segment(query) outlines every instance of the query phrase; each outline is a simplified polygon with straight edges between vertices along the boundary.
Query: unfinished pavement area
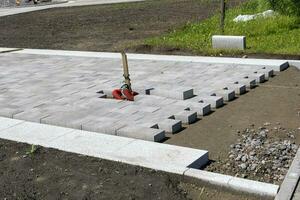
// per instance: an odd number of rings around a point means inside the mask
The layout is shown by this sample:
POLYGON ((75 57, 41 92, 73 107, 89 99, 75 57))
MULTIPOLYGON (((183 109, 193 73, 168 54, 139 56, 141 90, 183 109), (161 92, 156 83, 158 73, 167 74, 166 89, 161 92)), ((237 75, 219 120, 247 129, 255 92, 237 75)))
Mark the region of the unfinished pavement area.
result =
POLYGON ((183 123, 188 124, 194 123, 197 119, 209 114, 211 110, 221 107, 225 101, 235 100, 236 95, 242 95, 249 88, 254 87, 256 83, 263 82, 272 76, 273 70, 280 70, 286 64, 282 63, 277 66, 260 66, 228 64, 220 64, 154 60, 145 60, 129 59, 130 72, 134 90, 140 93, 134 102, 113 100, 105 97, 110 97, 112 89, 119 88, 122 83, 122 72, 121 61, 117 54, 111 54, 116 57, 107 58, 109 55, 97 57, 97 53, 90 53, 89 57, 82 57, 78 51, 78 56, 68 56, 62 51, 43 51, 46 55, 41 55, 39 50, 24 50, 4 53, 0 55, 1 68, 5 69, 1 79, 1 116, 29 121, 109 134, 153 141, 161 141, 165 139, 165 132, 175 133, 181 130, 183 123), (48 55, 52 52, 62 55, 48 55))
POLYGON ((115 135, 158 142, 165 140, 165 133, 176 133, 182 130, 182 124, 190 124, 195 122, 200 118, 223 106, 224 102, 234 100, 237 95, 242 95, 249 89, 271 77, 274 70, 280 71, 286 67, 287 63, 265 64, 258 66, 254 65, 222 63, 213 63, 207 59, 203 62, 172 61, 172 57, 167 59, 135 55, 129 57, 130 72, 134 90, 140 93, 134 102, 113 100, 109 98, 112 90, 119 87, 122 83, 122 75, 121 58, 119 54, 98 53, 88 52, 87 53, 44 50, 29 50, 14 51, 0 54, 0 66, 3 72, 1 79, 1 105, 0 116, 29 121, 115 135))
MULTIPOLYGON (((257 83, 262 82, 270 77, 272 70, 281 70, 287 67, 287 63, 269 62, 262 61, 261 59, 260 62, 253 62, 253 60, 246 61, 243 60, 242 64, 239 64, 234 59, 231 64, 229 60, 219 60, 214 58, 204 58, 191 59, 186 57, 172 57, 173 56, 133 55, 131 54, 129 55, 129 63, 132 66, 132 63, 138 63, 138 66, 130 67, 130 69, 140 73, 131 73, 132 78, 136 84, 136 89, 149 95, 139 95, 139 101, 132 102, 124 107, 119 108, 110 112, 105 111, 102 115, 112 114, 114 116, 118 116, 119 112, 121 118, 129 118, 129 124, 124 124, 128 134, 121 136, 133 137, 136 139, 138 132, 143 132, 144 129, 159 130, 160 132, 166 132, 165 128, 160 130, 156 128, 163 127, 163 125, 159 125, 159 122, 165 118, 156 118, 161 119, 156 123, 148 119, 149 112, 151 117, 151 112, 152 114, 160 110, 169 111, 172 110, 170 113, 173 116, 167 118, 168 123, 176 121, 176 119, 182 123, 191 123, 194 122, 192 119, 191 121, 187 120, 189 115, 180 118, 180 115, 172 114, 174 112, 178 112, 178 109, 181 114, 191 114, 202 117, 202 115, 197 113, 193 107, 200 105, 207 104, 214 109, 218 107, 218 103, 216 103, 216 99, 222 99, 224 101, 234 100, 235 94, 236 91, 237 95, 243 94, 244 90, 241 89, 240 84, 245 79, 247 82, 245 82, 242 88, 247 88, 248 85, 248 90, 257 83), (190 71, 193 76, 187 76, 187 79, 196 82, 197 78, 201 80, 203 78, 198 74, 198 69, 206 77, 210 76, 212 80, 215 77, 225 81, 212 87, 206 82, 209 80, 205 79, 202 82, 194 83, 195 86, 191 88, 189 84, 194 84, 184 80, 179 82, 183 82, 173 91, 175 82, 167 83, 170 82, 170 76, 173 76, 180 80, 179 74, 186 74, 177 72, 184 72, 184 70, 189 69, 192 65, 193 73, 190 71), (158 105, 152 105, 155 100, 152 99, 152 97, 158 98, 159 102, 163 102, 167 100, 168 104, 172 105, 180 102, 182 104, 182 102, 195 104, 194 106, 175 106, 167 109, 169 105, 159 103, 158 105), (152 109, 144 111, 138 114, 144 114, 145 121, 140 119, 139 120, 132 120, 131 116, 137 114, 140 108, 157 107, 155 111, 152 109), (153 71, 148 71, 149 74, 151 74, 150 78, 143 76, 143 73, 139 72, 140 69, 146 70, 139 66, 144 66, 145 63, 152 63, 148 68, 156 70, 153 71), (231 72, 238 71, 241 73, 230 79, 230 74, 225 73, 227 71, 231 72), (208 89, 203 92, 197 84, 202 84, 208 89), (206 72, 210 69, 220 68, 220 70, 215 70, 215 74, 206 72), (141 101, 144 102, 146 98, 148 102, 152 102, 150 106, 147 102, 146 104, 140 104, 137 102, 141 101), (172 65, 177 73, 170 73, 168 70, 172 70, 172 65), (149 124, 155 123, 155 128, 149 128, 149 124), (138 104, 134 105, 135 110, 131 110, 133 105, 131 103, 138 103, 138 104), (230 89, 232 84, 235 86, 240 86, 236 88, 230 89), (135 123, 135 121, 139 121, 134 127, 131 123, 135 123), (157 80, 151 80, 151 77, 157 77, 157 80), (253 71, 254 68, 259 66, 260 68, 253 71), (263 70, 264 72, 259 73, 258 71, 263 70), (219 73, 227 76, 220 76, 219 73), (147 79, 149 82, 142 82, 147 79), (195 66, 201 66, 199 68, 195 68, 195 66), (127 110, 129 105, 131 109, 127 110), (165 77, 166 74, 169 76, 165 77)), ((98 101, 93 102, 90 99, 96 98, 97 99, 113 102, 116 100, 104 98, 110 93, 106 91, 111 91, 110 85, 121 84, 119 79, 114 76, 111 79, 113 82, 109 84, 101 84, 97 82, 96 86, 89 86, 87 88, 81 89, 82 87, 75 84, 71 90, 74 90, 76 88, 81 90, 66 96, 59 96, 59 93, 69 92, 67 90, 61 90, 63 85, 55 86, 55 88, 48 88, 49 84, 57 84, 58 80, 53 77, 55 73, 59 77, 66 72, 69 72, 67 75, 63 75, 64 80, 69 81, 79 77, 71 73, 70 75, 70 71, 77 71, 75 67, 79 63, 88 63, 88 61, 94 60, 93 63, 85 67, 83 65, 80 72, 82 76, 79 76, 80 78, 86 78, 82 80, 90 80, 88 79, 91 74, 97 74, 98 77, 103 77, 99 71, 106 71, 101 69, 110 69, 111 74, 119 74, 118 76, 122 76, 121 60, 119 54, 93 53, 92 52, 66 52, 66 51, 22 50, 8 53, 14 49, 3 49, 6 53, 1 54, 1 59, 6 58, 6 60, 1 60, 8 69, 15 70, 13 73, 18 80, 13 81, 25 84, 25 79, 32 81, 32 78, 35 74, 43 75, 43 73, 37 71, 38 69, 42 71, 42 69, 53 68, 53 66, 68 66, 52 73, 49 72, 50 77, 37 78, 40 80, 30 84, 37 86, 37 84, 44 85, 39 83, 46 81, 46 87, 42 88, 59 99, 63 99, 76 93, 86 94, 82 96, 73 96, 67 100, 67 103, 63 101, 63 104, 59 104, 54 115, 58 113, 60 117, 63 114, 68 114, 64 116, 64 119, 68 117, 75 116, 75 120, 85 118, 85 116, 94 112, 97 109, 89 106, 96 103, 103 104, 98 101), (24 65, 27 68, 28 66, 33 66, 32 62, 36 63, 35 68, 30 68, 31 75, 22 79, 17 74, 24 72, 24 65), (76 118, 74 109, 76 107, 90 111, 88 113, 79 114, 76 118), (85 89, 97 88, 97 90, 92 93, 97 93, 96 97, 88 95, 92 92, 85 89), (65 64, 66 60, 81 59, 68 65, 65 64), (81 104, 83 98, 87 97, 89 104, 81 104), (47 58, 46 60, 54 56, 54 61, 50 62, 41 61, 47 58), (18 71, 13 66, 20 66, 22 69, 18 71), (105 60, 115 60, 116 65, 105 60), (14 60, 14 64, 10 64, 7 60, 14 60), (103 67, 103 63, 109 64, 103 67), (78 99, 81 99, 80 103, 77 102, 78 99), (98 86, 101 86, 102 89, 98 89, 98 86), (29 56, 29 59, 26 59, 26 56, 29 56), (58 91, 55 93, 52 90, 58 91), (76 99, 74 101, 69 99, 76 99), (92 71, 89 71, 92 67, 92 71), (45 66, 46 63, 48 67, 45 66)), ((204 178, 211 177, 206 180, 220 184, 220 181, 239 189, 243 187, 249 190, 249 185, 253 183, 251 181, 247 183, 247 181, 238 179, 237 181, 232 177, 224 175, 223 177, 220 175, 211 174, 197 170, 193 171, 192 169, 187 171, 186 175, 202 179, 204 178)), ((40 109, 40 106, 57 106, 56 98, 50 98, 47 95, 48 101, 42 103, 37 99, 33 104, 27 101, 18 105, 23 105, 23 108, 36 109, 37 108, 40 109)), ((11 104, 12 100, 6 101, 6 105, 9 109, 2 109, 4 110, 6 117, 14 117, 14 115, 26 112, 26 109, 20 110, 16 103, 11 104), (16 114, 15 110, 18 110, 16 114)), ((15 99, 29 99, 34 96, 33 93, 37 94, 36 89, 29 87, 28 90, 22 90, 20 87, 19 90, 13 90, 17 93, 22 92, 18 95, 23 95, 25 98, 18 96, 15 99)), ((270 185, 270 193, 266 195, 274 195, 274 190, 276 194, 276 185, 270 185)), ((105 118, 104 122, 103 119, 91 123, 96 123, 96 125, 105 123, 105 120, 112 120, 113 117, 105 118)), ((72 122, 73 118, 71 121, 66 120, 58 126, 67 126, 65 124, 72 122)), ((20 140, 12 139, 14 135, 10 136, 8 133, 3 133, 6 136, 12 137, 12 138, 6 138, 18 141, 20 140)), ((31 143, 34 137, 28 137, 30 141, 25 141, 23 139, 21 141, 31 143)), ((149 139, 142 134, 138 135, 139 139, 141 139, 140 136, 143 136, 142 139, 149 139)), ((253 187, 253 193, 257 192, 257 185, 253 187)), ((11 89, 7 88, 2 90, 5 93, 11 89)), ((92 115, 95 119, 102 116, 92 115)), ((41 97, 43 101, 45 97, 43 92, 41 97)), ((109 105, 104 103, 103 109, 109 105)), ((22 127, 18 127, 20 130, 26 130, 22 127)), ((22 131, 19 131, 22 137, 26 135, 21 133, 22 131)), ((44 121, 38 117, 39 122, 44 121)), ((75 83, 81 82, 76 79, 75 83)), ((45 118, 52 116, 52 113, 45 118)), ((60 118, 60 121, 63 121, 63 118, 60 118)), ((74 123, 71 123, 73 129, 74 123)), ((119 131, 116 131, 117 136, 119 131)), ((44 110, 41 110, 41 114, 44 110)), ((24 121, 30 121, 30 119, 24 121)), ((169 125, 165 127, 169 128, 169 125)), ((32 133, 34 135, 38 133, 32 133)), ((8 77, 8 74, 5 77, 8 77)))

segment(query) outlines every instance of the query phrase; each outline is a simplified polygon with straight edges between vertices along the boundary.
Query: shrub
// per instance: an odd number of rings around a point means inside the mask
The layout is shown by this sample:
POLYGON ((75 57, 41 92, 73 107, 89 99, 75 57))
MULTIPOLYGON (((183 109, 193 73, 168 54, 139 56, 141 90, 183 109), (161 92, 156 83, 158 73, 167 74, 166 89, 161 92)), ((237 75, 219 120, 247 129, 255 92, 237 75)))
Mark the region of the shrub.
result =
POLYGON ((271 7, 276 11, 280 12, 281 14, 288 15, 295 15, 300 16, 300 0, 267 0, 271 7))

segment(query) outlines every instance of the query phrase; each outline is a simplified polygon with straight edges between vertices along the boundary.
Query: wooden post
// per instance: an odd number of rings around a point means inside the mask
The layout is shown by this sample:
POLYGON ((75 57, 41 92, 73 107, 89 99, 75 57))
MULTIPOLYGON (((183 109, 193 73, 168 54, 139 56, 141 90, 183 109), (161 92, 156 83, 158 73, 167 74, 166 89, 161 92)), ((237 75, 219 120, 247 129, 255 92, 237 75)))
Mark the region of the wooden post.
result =
POLYGON ((130 76, 129 73, 128 63, 127 56, 125 52, 120 53, 122 54, 123 68, 123 73, 124 71, 123 75, 125 79, 125 84, 127 84, 128 85, 130 90, 131 90, 131 84, 129 76, 130 76))
POLYGON ((225 0, 221 0, 221 11, 220 26, 220 30, 223 35, 224 33, 225 18, 226 4, 225 0))

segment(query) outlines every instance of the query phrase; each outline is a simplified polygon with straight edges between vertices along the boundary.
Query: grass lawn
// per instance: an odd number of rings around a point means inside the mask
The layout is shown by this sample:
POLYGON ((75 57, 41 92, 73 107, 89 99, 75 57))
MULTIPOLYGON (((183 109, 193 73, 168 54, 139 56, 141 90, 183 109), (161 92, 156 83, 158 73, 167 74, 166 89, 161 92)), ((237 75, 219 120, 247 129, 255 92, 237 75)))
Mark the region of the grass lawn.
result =
POLYGON ((276 16, 269 18, 260 18, 246 22, 233 22, 233 19, 240 14, 253 14, 267 10, 268 7, 259 5, 258 0, 252 0, 238 7, 233 9, 229 9, 226 14, 225 31, 224 35, 245 35, 247 39, 247 49, 244 51, 232 51, 216 50, 212 49, 211 40, 212 35, 216 34, 220 34, 219 25, 219 14, 216 15, 204 21, 197 23, 189 23, 180 29, 174 30, 162 36, 153 38, 146 39, 144 43, 153 47, 161 47, 185 49, 198 54, 215 55, 222 53, 230 54, 253 53, 282 54, 287 54, 300 55, 300 19, 296 17, 277 14, 276 16))

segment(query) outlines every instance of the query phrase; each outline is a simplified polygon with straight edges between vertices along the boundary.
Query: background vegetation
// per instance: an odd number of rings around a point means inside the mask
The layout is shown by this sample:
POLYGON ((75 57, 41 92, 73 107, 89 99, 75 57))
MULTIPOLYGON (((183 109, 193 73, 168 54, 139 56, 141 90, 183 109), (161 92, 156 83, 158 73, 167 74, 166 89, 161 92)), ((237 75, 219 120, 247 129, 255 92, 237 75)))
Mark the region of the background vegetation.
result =
POLYGON ((300 55, 300 27, 299 12, 300 6, 298 6, 300 0, 252 0, 240 6, 227 11, 225 23, 225 35, 245 35, 247 39, 247 48, 244 52, 238 51, 213 50, 211 46, 211 37, 216 34, 220 34, 219 25, 219 14, 199 23, 189 23, 180 29, 174 30, 167 34, 159 37, 147 39, 144 43, 151 46, 156 47, 178 48, 187 50, 196 53, 213 55, 221 53, 239 54, 242 53, 257 53, 280 54, 291 54, 300 55), (264 11, 270 9, 276 9, 276 15, 269 18, 263 18, 261 17, 251 21, 245 22, 234 22, 233 19, 240 14, 253 14, 264 11))

